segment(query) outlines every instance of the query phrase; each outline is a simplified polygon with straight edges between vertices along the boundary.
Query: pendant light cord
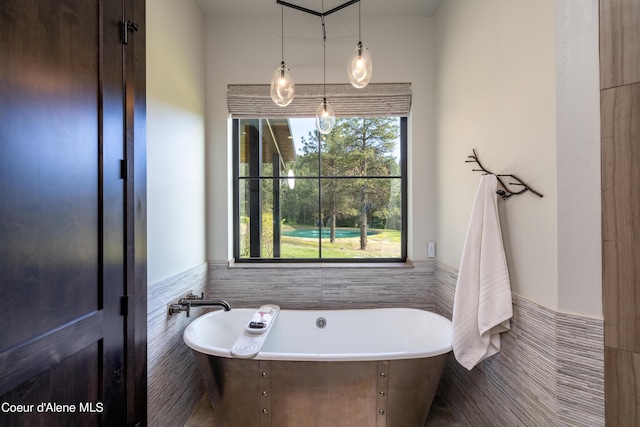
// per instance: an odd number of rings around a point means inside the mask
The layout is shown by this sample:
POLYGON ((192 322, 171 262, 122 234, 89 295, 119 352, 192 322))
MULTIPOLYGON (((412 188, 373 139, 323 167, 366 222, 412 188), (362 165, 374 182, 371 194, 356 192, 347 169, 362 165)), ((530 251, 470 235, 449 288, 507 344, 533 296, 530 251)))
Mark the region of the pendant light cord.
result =
MULTIPOLYGON (((323 37, 323 96, 325 100, 325 105, 326 103, 326 32, 323 37)), ((324 17, 323 19, 323 32, 324 30, 324 17)))
POLYGON ((281 57, 281 62, 284 63, 284 25, 283 21, 284 17, 284 5, 282 5, 281 8, 281 53, 282 59, 281 57))
POLYGON ((359 43, 361 43, 361 8, 361 1, 363 0, 361 0, 358 2, 359 16, 359 43))
POLYGON ((326 32, 324 16, 324 0, 321 1, 323 16, 322 14, 321 19, 323 34, 323 101, 325 112, 326 110, 326 32))

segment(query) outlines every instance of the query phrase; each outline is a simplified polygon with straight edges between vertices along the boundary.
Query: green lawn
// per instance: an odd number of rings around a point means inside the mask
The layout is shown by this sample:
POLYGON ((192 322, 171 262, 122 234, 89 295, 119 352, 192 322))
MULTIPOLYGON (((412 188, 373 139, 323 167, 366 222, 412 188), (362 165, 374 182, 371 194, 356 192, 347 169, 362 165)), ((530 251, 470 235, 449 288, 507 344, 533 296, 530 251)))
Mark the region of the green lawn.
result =
MULTIPOLYGON (((368 243, 366 251, 360 250, 360 241, 359 237, 346 238, 337 238, 333 244, 328 238, 322 238, 322 258, 399 258, 401 255, 401 232, 397 230, 376 230, 370 229, 377 233, 368 236, 368 243)), ((318 258, 319 254, 319 243, 317 238, 304 238, 285 236, 281 236, 281 256, 284 258, 318 258)))

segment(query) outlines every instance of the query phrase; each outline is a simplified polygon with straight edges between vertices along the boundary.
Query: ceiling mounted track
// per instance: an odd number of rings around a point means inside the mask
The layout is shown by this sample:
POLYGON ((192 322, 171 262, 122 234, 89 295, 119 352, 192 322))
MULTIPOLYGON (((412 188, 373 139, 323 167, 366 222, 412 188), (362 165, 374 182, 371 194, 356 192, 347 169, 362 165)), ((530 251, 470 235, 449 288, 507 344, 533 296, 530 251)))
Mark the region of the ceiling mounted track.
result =
POLYGON ((353 4, 360 2, 360 0, 351 0, 336 7, 325 12, 320 12, 316 11, 294 4, 284 1, 280 0, 276 0, 277 4, 278 4, 298 10, 307 13, 320 17, 324 17, 336 12, 353 4))

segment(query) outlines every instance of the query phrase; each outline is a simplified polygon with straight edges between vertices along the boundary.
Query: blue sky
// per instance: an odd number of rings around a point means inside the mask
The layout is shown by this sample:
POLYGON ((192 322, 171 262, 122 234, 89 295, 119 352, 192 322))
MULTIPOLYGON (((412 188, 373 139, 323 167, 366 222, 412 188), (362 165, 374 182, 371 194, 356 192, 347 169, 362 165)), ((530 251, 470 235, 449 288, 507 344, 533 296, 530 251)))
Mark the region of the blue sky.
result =
POLYGON ((299 153, 302 146, 301 139, 303 137, 307 138, 309 132, 315 132, 315 118, 290 118, 289 121, 292 134, 296 151, 299 153))

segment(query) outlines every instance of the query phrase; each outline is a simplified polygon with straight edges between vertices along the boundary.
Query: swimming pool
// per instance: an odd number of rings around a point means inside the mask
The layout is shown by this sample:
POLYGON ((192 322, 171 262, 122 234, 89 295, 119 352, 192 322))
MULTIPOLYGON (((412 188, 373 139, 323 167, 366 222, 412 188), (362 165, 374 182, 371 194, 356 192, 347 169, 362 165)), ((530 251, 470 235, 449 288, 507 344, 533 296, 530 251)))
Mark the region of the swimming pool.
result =
MULTIPOLYGON (((307 238, 317 238, 321 235, 318 229, 313 229, 301 228, 293 230, 283 231, 281 235, 285 236, 307 238)), ((335 234, 335 238, 351 238, 360 236, 360 229, 336 229, 335 234)), ((330 238, 330 229, 324 228, 322 230, 322 238, 330 238)), ((367 230, 367 235, 377 234, 375 231, 367 230)))

